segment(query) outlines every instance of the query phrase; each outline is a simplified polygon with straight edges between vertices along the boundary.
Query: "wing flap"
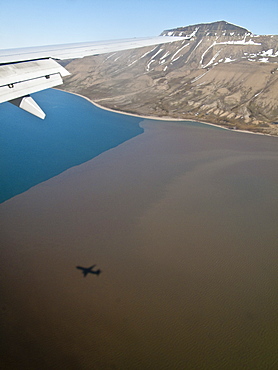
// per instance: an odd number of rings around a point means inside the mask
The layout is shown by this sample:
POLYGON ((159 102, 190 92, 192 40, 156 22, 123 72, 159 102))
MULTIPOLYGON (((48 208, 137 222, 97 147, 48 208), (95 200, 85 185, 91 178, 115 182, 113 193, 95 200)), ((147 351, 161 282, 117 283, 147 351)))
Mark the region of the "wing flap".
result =
POLYGON ((49 58, 50 59, 44 59, 32 61, 0 65, 0 86, 19 82, 53 74, 59 73, 63 76, 70 75, 68 71, 54 60, 49 58))
POLYGON ((18 98, 24 96, 31 94, 35 92, 39 91, 56 86, 60 85, 64 82, 59 74, 54 74, 49 76, 49 78, 41 77, 25 81, 22 81, 14 84, 1 86, 0 89, 0 103, 18 98))
POLYGON ((68 76, 69 72, 52 59, 44 59, 42 60, 33 61, 4 65, 0 65, 0 103, 18 98, 38 91, 59 85, 63 83, 62 76, 68 76))

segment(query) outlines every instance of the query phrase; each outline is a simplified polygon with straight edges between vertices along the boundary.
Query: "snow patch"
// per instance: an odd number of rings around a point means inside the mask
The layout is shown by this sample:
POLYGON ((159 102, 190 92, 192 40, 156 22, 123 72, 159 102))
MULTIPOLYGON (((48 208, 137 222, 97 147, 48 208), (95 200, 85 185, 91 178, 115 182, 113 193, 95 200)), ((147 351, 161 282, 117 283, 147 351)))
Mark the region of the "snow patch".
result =
POLYGON ((253 99, 260 95, 263 91, 262 89, 260 92, 254 95, 253 99))
POLYGON ((171 64, 179 59, 181 56, 178 56, 178 57, 172 60, 171 64))
POLYGON ((193 83, 197 81, 207 74, 209 71, 206 71, 206 72, 192 80, 191 83, 193 83))
POLYGON ((203 59, 205 55, 211 47, 212 47, 217 44, 215 40, 204 52, 201 57, 200 62, 201 66, 203 62, 203 59))
POLYGON ((131 66, 139 60, 136 60, 134 61, 127 65, 129 66, 127 67, 131 66))
POLYGON ((261 56, 265 57, 266 56, 272 56, 273 52, 273 49, 270 49, 266 51, 262 51, 261 56))
POLYGON ((164 60, 168 55, 169 57, 170 52, 168 50, 160 59, 164 60))
POLYGON ((105 60, 107 60, 114 56, 116 53, 115 51, 114 54, 113 52, 110 56, 109 54, 108 57, 107 56, 105 60))
POLYGON ((163 49, 159 49, 158 52, 157 52, 153 55, 151 59, 154 59, 157 55, 163 51, 163 49))
POLYGON ((196 34, 199 28, 200 27, 196 27, 194 31, 188 36, 190 37, 194 37, 196 34))
POLYGON ((177 60, 175 59, 174 59, 177 54, 184 48, 190 44, 188 43, 186 44, 176 51, 172 57, 171 60, 172 61, 177 60))
POLYGON ((236 61, 236 59, 232 59, 228 57, 225 57, 225 59, 224 63, 229 63, 235 61, 236 61))
POLYGON ((278 52, 277 50, 274 54, 273 51, 273 49, 270 49, 266 51, 262 51, 261 55, 260 53, 259 55, 263 57, 276 57, 278 56, 278 52))
POLYGON ((146 68, 146 69, 149 73, 150 70, 150 67, 153 62, 155 62, 155 60, 151 59, 148 64, 146 68))
POLYGON ((159 49, 151 58, 148 63, 146 69, 149 73, 150 69, 150 67, 153 62, 155 62, 155 57, 160 53, 164 50, 163 49, 159 49))
POLYGON ((143 58, 152 52, 156 49, 156 45, 152 50, 145 53, 139 58, 141 59, 143 58))
MULTIPOLYGON (((205 68, 213 63, 218 56, 222 50, 221 48, 212 58, 205 66, 202 67, 205 68)), ((225 60, 224 63, 226 62, 225 60)))
POLYGON ((267 63, 269 62, 268 58, 263 58, 259 59, 260 62, 267 63))
POLYGON ((256 43, 252 40, 251 39, 247 41, 245 41, 245 37, 243 40, 233 41, 229 41, 217 43, 217 44, 232 45, 261 45, 261 43, 256 43))

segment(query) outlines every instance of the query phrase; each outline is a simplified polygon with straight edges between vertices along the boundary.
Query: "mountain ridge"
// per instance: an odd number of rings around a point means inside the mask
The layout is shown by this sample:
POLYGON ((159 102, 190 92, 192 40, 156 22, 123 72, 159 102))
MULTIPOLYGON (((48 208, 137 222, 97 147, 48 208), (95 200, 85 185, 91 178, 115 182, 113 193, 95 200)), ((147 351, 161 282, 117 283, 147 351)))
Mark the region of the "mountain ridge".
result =
POLYGON ((161 36, 182 36, 184 37, 192 35, 193 32, 195 36, 199 35, 214 36, 222 32, 229 33, 232 37, 236 32, 236 35, 241 35, 247 33, 252 33, 244 28, 222 20, 223 21, 219 21, 208 23, 203 23, 197 24, 165 30, 161 33, 161 36))
POLYGON ((204 121, 235 129, 242 129, 274 135, 278 135, 278 36, 274 35, 264 36, 254 35, 246 29, 223 21, 194 25, 163 31, 161 35, 173 32, 177 35, 182 32, 186 36, 186 40, 161 45, 73 60, 66 67, 73 74, 65 79, 64 90, 84 95, 99 104, 108 108, 146 116, 166 117, 204 121))

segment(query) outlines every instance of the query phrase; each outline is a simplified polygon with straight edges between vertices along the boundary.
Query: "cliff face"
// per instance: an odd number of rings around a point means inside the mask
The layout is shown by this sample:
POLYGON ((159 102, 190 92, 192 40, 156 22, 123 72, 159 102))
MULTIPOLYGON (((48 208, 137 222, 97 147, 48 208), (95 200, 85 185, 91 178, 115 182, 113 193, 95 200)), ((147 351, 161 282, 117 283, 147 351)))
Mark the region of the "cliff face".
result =
POLYGON ((201 24, 164 31, 161 35, 175 35, 186 36, 187 40, 156 46, 73 60, 66 67, 73 74, 66 79, 63 88, 68 91, 79 93, 106 107, 144 115, 190 119, 215 123, 229 127, 274 134, 278 135, 278 36, 264 36, 254 35, 243 28, 222 21, 209 24, 201 24))

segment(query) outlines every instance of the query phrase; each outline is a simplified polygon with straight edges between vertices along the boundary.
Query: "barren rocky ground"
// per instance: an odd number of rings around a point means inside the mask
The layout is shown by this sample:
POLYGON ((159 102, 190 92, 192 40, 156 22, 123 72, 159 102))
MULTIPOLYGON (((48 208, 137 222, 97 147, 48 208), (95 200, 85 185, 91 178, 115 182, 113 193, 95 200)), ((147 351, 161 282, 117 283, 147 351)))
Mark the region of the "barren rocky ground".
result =
POLYGON ((77 59, 68 62, 67 67, 72 76, 67 77, 62 88, 67 91, 84 95, 102 106, 113 109, 147 116, 166 117, 197 120, 221 125, 234 129, 240 129, 274 135, 278 135, 278 35, 254 35, 246 29, 222 21, 209 24, 201 24, 164 31, 162 35, 187 36, 186 40, 155 46, 77 59))

